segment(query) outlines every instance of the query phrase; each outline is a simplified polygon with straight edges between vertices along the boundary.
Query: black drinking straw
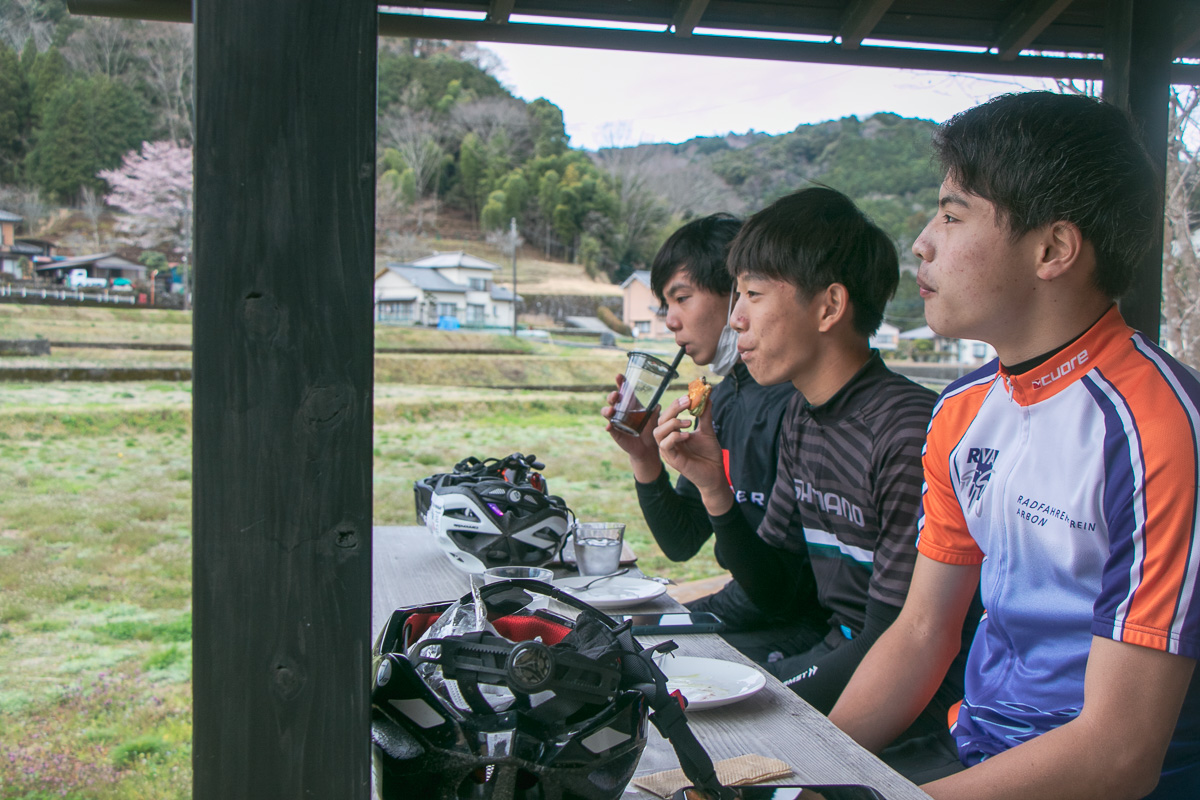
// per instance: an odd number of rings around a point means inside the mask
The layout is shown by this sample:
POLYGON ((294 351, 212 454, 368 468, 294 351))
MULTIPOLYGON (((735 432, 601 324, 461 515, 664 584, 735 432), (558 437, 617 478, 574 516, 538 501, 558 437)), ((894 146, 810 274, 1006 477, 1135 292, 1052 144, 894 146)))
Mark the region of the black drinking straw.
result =
POLYGON ((652 412, 662 395, 671 379, 677 375, 677 368, 685 354, 685 348, 681 346, 670 366, 668 375, 656 390, 646 407, 648 412, 652 412))

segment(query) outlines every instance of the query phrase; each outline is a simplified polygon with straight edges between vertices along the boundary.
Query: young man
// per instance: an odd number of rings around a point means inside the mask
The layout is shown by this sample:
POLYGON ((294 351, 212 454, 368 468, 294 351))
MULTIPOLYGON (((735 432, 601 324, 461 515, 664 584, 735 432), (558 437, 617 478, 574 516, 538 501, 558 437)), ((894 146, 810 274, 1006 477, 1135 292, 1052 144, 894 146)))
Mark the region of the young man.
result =
MULTIPOLYGON (((713 425, 728 467, 727 478, 738 499, 738 509, 750 525, 757 526, 764 513, 767 495, 774 482, 778 436, 783 413, 794 392, 791 386, 762 387, 752 379, 736 354, 736 335, 726 327, 733 282, 726 268, 727 249, 741 227, 741 220, 726 214, 715 214, 688 223, 673 233, 659 250, 650 270, 651 288, 666 313, 666 325, 694 363, 725 377, 712 390, 713 425)), ((652 435, 658 412, 653 413, 640 437, 628 435, 608 426, 614 441, 628 454, 643 515, 663 553, 675 562, 693 558, 714 532, 697 490, 684 476, 672 487, 652 435)), ((799 628, 784 616, 760 611, 735 579, 718 592, 688 604, 692 610, 714 612, 726 623, 729 640, 749 657, 765 663, 773 652, 789 654, 812 643, 806 638, 794 643, 795 635, 807 636, 807 625, 799 628)), ((613 392, 601 414, 610 419, 617 395, 613 392)))
POLYGON ((987 612, 970 651, 964 700, 952 722, 961 760, 969 768, 924 787, 934 798, 1192 798, 1200 796, 1200 699, 1193 667, 1200 648, 1197 464, 1200 386, 1193 374, 1124 323, 1113 301, 1126 290, 1162 219, 1154 171, 1127 117, 1114 107, 1084 97, 1032 93, 1004 96, 956 116, 940 130, 934 143, 946 172, 938 214, 914 244, 928 323, 941 335, 985 340, 995 347, 999 360, 948 386, 934 412, 924 459, 926 485, 916 570, 903 612, 867 655, 830 718, 870 749, 885 745, 926 702, 955 649, 954 630, 978 586, 987 612))
MULTIPOLYGON (((761 385, 789 383, 799 391, 785 416, 776 481, 763 522, 756 531, 734 508, 734 496, 723 478, 719 454, 704 414, 694 431, 677 415, 687 405, 685 397, 666 408, 654 433, 665 461, 690 479, 700 491, 728 567, 759 607, 793 609, 807 605, 806 584, 815 577, 818 619, 820 641, 806 652, 768 666, 817 709, 828 712, 871 643, 894 621, 905 599, 914 561, 921 478, 921 452, 935 394, 889 370, 868 343, 899 280, 895 245, 845 197, 829 188, 812 188, 787 196, 748 220, 730 250, 729 270, 737 276, 738 299, 731 316, 743 361, 761 385)), ((944 726, 946 709, 957 697, 946 696, 925 722, 944 726)))

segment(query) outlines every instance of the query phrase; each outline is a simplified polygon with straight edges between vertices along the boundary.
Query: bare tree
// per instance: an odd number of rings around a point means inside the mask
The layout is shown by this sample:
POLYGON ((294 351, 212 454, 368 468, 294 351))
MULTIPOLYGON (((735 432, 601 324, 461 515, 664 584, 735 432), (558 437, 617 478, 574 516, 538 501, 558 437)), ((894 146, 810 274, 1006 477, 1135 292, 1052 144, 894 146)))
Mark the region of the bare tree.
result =
POLYGON ((105 209, 103 198, 99 196, 91 186, 84 185, 81 191, 81 212, 91 225, 95 246, 98 250, 102 247, 100 234, 99 221, 105 209))
POLYGON ((26 235, 34 235, 40 231, 43 223, 51 215, 51 206, 42 196, 39 189, 33 186, 0 186, 0 206, 17 214, 23 218, 20 228, 26 235))
POLYGON ((5 25, 0 27, 0 38, 19 53, 28 40, 32 39, 36 48, 39 52, 47 49, 53 41, 55 22, 47 15, 46 10, 37 0, 9 0, 2 4, 6 6, 5 25))
POLYGON ((594 156, 596 162, 608 175, 618 202, 617 224, 611 232, 612 254, 618 265, 648 259, 657 243, 651 241, 667 221, 667 211, 652 186, 658 177, 652 167, 655 153, 654 145, 641 145, 637 147, 613 147, 600 149, 594 156))
POLYGON ((185 24, 156 22, 147 24, 142 28, 138 51, 145 66, 145 81, 159 110, 161 121, 170 140, 179 143, 190 144, 194 142, 194 118, 193 95, 194 64, 192 26, 185 24))
POLYGON ((437 140, 437 129, 426 112, 414 112, 408 109, 400 109, 383 117, 378 124, 378 140, 386 147, 394 148, 400 155, 406 167, 412 170, 416 191, 417 229, 423 227, 424 217, 422 198, 428 193, 433 193, 435 212, 437 191, 436 178, 441 166, 443 151, 437 140))
POLYGON ((135 45, 139 27, 143 24, 132 20, 97 17, 81 17, 81 27, 72 34, 61 51, 74 69, 90 74, 101 73, 113 79, 124 75, 135 59, 135 45))
POLYGON ((658 146, 647 161, 646 167, 654 177, 652 187, 673 216, 685 220, 721 211, 738 214, 745 210, 746 204, 734 191, 705 164, 694 162, 687 157, 673 152, 669 146, 658 146))
POLYGON ((1165 326, 1164 337, 1168 350, 1179 359, 1193 366, 1200 366, 1200 261, 1197 255, 1196 227, 1200 221, 1191 208, 1200 180, 1200 165, 1196 139, 1200 132, 1200 87, 1173 87, 1171 97, 1168 153, 1166 174, 1165 220, 1163 258, 1163 314, 1165 326))
POLYGON ((451 124, 456 133, 455 139, 460 140, 468 133, 474 133, 485 145, 491 142, 494 136, 501 131, 507 136, 513 152, 525 154, 532 152, 533 136, 529 115, 522 103, 513 99, 494 97, 456 105, 451 109, 450 118, 451 124))

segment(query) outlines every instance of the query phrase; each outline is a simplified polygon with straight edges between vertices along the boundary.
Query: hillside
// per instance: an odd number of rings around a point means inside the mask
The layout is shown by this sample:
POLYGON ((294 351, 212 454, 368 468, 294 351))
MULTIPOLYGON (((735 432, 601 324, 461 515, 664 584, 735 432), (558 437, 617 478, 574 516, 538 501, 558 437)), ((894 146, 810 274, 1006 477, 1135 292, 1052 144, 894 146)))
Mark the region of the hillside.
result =
MULTIPOLYGON (((720 210, 747 215, 785 194, 818 182, 846 192, 892 236, 905 260, 913 238, 933 211, 938 177, 929 159, 931 122, 883 113, 862 120, 852 117, 804 126, 777 137, 753 132, 590 152, 571 147, 561 109, 549 97, 528 101, 515 97, 493 74, 494 64, 473 44, 429 40, 381 39, 379 53, 376 219, 378 264, 415 259, 435 251, 466 250, 507 267, 497 281, 507 285, 509 259, 501 246, 514 220, 522 244, 517 251, 519 293, 617 295, 619 283, 637 269, 646 269, 663 240, 684 221, 720 210)), ((173 142, 187 155, 193 138, 191 41, 185 26, 69 15, 63 0, 0 4, 0 206, 25 218, 19 234, 55 240, 64 255, 113 250, 134 261, 154 249, 173 262, 190 261, 190 180, 177 187, 180 212, 147 232, 146 212, 122 213, 119 208, 141 208, 113 189, 132 159, 173 142)))
POLYGON ((784 195, 814 184, 827 185, 848 195, 895 239, 903 260, 913 261, 908 249, 935 210, 940 176, 932 160, 931 138, 935 123, 881 112, 861 121, 854 117, 801 126, 781 136, 755 133, 695 138, 679 144, 649 144, 623 150, 600 150, 596 160, 628 175, 641 175, 647 187, 675 218, 686 219, 720 210, 749 215, 784 195))

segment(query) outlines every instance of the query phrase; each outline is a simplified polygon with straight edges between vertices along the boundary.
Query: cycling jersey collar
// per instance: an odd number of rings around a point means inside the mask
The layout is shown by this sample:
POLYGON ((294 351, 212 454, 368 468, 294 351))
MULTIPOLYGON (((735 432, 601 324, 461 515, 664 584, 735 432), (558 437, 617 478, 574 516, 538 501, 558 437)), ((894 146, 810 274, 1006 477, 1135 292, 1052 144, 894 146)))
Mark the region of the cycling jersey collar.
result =
POLYGON ((1081 378, 1106 359, 1108 354, 1122 341, 1127 340, 1132 333, 1114 304, 1091 328, 1040 365, 1017 374, 1001 365, 998 371, 1011 390, 1014 399, 1025 406, 1051 398, 1081 378))

